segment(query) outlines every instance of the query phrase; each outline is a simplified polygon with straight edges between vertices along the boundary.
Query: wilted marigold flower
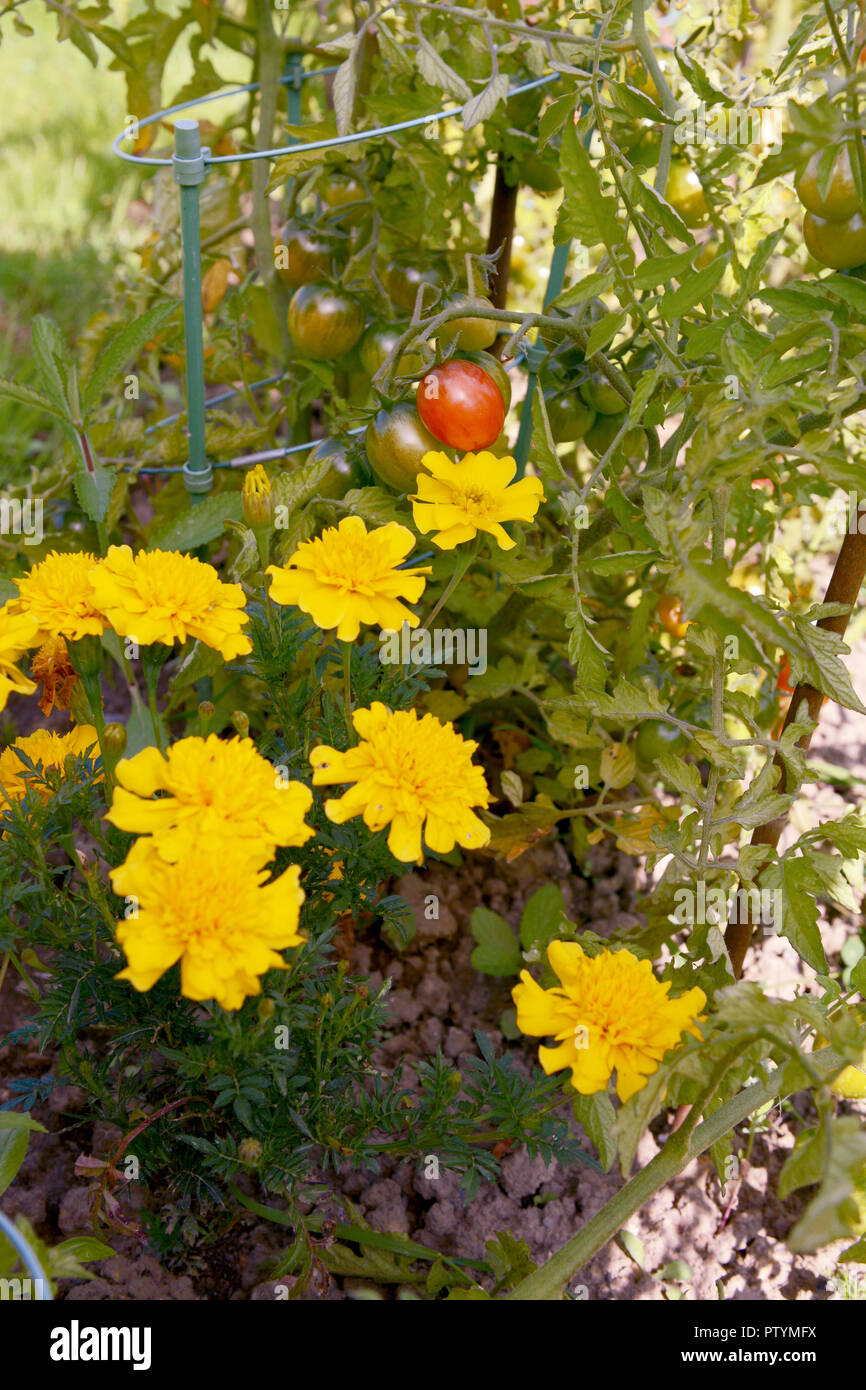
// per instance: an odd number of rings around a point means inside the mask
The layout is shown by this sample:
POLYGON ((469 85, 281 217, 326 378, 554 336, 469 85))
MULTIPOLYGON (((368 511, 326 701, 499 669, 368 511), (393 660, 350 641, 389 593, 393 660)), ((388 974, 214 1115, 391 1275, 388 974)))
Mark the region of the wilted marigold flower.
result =
POLYGON ((245 474, 242 492, 242 502, 244 519, 250 527, 267 525, 273 517, 273 508, 272 485, 265 470, 261 464, 257 464, 245 474))
POLYGON ((265 572, 272 577, 270 596, 277 604, 297 606, 312 617, 314 623, 323 630, 336 629, 338 639, 350 642, 357 637, 362 623, 399 631, 404 622, 415 628, 420 619, 400 601, 418 602, 424 590, 429 567, 398 569, 414 546, 416 540, 409 529, 393 522, 368 532, 362 518, 349 515, 335 527, 326 528, 319 537, 302 543, 284 567, 272 565, 265 572))
POLYGON ((428 452, 423 458, 424 471, 417 475, 417 494, 411 498, 415 523, 421 533, 437 532, 431 538, 439 548, 449 550, 461 543, 473 539, 479 531, 489 533, 503 550, 513 548, 515 543, 504 530, 501 523, 515 520, 532 521, 544 496, 541 481, 536 477, 527 477, 515 483, 516 463, 512 457, 499 458, 487 451, 466 454, 460 462, 453 464, 443 452, 428 452))
POLYGON ((90 572, 96 602, 115 631, 144 645, 162 643, 169 646, 192 637, 219 651, 226 661, 251 652, 251 641, 241 630, 246 622, 245 599, 241 585, 224 583, 214 567, 182 552, 167 551, 141 551, 134 556, 129 546, 111 546, 103 560, 90 572))
POLYGON ((351 718, 362 742, 344 753, 323 745, 312 750, 313 786, 350 782, 355 784, 341 798, 324 803, 327 817, 338 825, 361 813, 365 825, 374 832, 390 824, 388 846, 395 858, 409 862, 422 860, 422 830, 427 848, 438 853, 449 853, 457 842, 464 848, 482 848, 490 839, 490 831, 470 808, 487 806, 491 800, 481 768, 470 761, 478 743, 463 739, 451 725, 442 724, 430 713, 419 719, 415 710, 393 712, 377 701, 369 708, 356 710, 351 718))
POLYGON ((42 685, 42 693, 38 706, 47 718, 54 709, 69 710, 73 689, 78 678, 71 663, 66 643, 62 636, 49 637, 34 656, 30 669, 36 681, 42 685))
POLYGON ((93 726, 81 724, 64 734, 59 734, 43 729, 16 740, 0 756, 0 809, 23 797, 34 784, 46 800, 50 794, 49 788, 34 782, 33 775, 14 750, 19 749, 37 766, 41 765, 43 770, 64 766, 66 758, 70 755, 77 757, 87 753, 94 762, 100 755, 97 731, 93 726))
POLYGON ((132 900, 138 913, 118 923, 117 936, 129 963, 117 978, 127 979, 140 992, 148 991, 167 970, 180 961, 182 995, 200 1001, 213 999, 225 1009, 239 1009, 247 996, 261 993, 260 976, 272 968, 287 968, 279 951, 303 943, 298 928, 300 907, 304 899, 296 865, 268 884, 268 870, 257 867, 243 846, 223 836, 212 842, 191 843, 175 863, 165 861, 151 838, 138 839, 124 863, 109 874, 116 894, 132 900))
POLYGON ((30 695, 38 688, 18 667, 17 662, 26 650, 35 644, 37 629, 35 621, 31 616, 11 611, 11 606, 7 602, 0 610, 0 710, 4 709, 10 694, 30 695))
POLYGON ((700 1038, 696 1022, 707 998, 702 990, 695 986, 674 1001, 668 998, 671 983, 656 980, 650 960, 640 960, 627 950, 606 951, 589 958, 577 942, 552 941, 548 947, 548 960, 562 987, 544 990, 525 969, 511 994, 517 1008, 517 1025, 523 1033, 536 1037, 553 1036, 558 1046, 539 1046, 539 1061, 547 1075, 570 1067, 573 1085, 580 1094, 590 1095, 606 1089, 614 1069, 617 1074, 616 1091, 622 1102, 641 1090, 667 1051, 678 1046, 684 1032, 700 1038))
POLYGON ((31 615, 37 623, 39 644, 53 636, 61 636, 70 640, 78 640, 88 635, 99 636, 106 626, 106 619, 95 600, 90 574, 99 560, 90 552, 52 552, 25 576, 15 580, 20 597, 12 602, 12 607, 19 612, 31 615))
POLYGON ((275 846, 302 846, 315 832, 303 821, 312 804, 312 791, 301 782, 282 782, 273 765, 258 752, 252 740, 235 738, 223 740, 213 733, 206 738, 193 736, 174 743, 165 755, 150 746, 130 758, 121 760, 114 771, 117 783, 111 808, 105 818, 121 830, 154 837, 163 858, 173 861, 210 837, 228 836, 261 864, 272 856, 275 846), (157 792, 168 794, 151 800, 157 792))

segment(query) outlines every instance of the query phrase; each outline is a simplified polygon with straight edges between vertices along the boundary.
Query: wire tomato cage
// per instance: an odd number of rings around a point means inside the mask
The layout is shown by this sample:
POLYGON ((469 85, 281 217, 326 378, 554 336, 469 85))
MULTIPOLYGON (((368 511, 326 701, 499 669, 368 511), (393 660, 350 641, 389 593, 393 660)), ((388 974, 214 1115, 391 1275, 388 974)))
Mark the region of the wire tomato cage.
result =
MULTIPOLYGON (((174 153, 170 156, 137 155, 119 148, 134 133, 126 128, 112 141, 112 153, 129 164, 152 168, 171 168, 180 194, 180 212, 188 459, 181 467, 143 466, 134 471, 146 475, 181 474, 193 504, 212 490, 214 469, 246 467, 310 451, 318 441, 313 440, 212 462, 206 454, 205 417, 208 409, 240 393, 234 386, 206 400, 204 368, 200 213, 200 190, 210 169, 219 165, 274 159, 302 148, 305 153, 330 150, 426 126, 459 114, 461 107, 457 105, 399 122, 309 142, 297 141, 270 149, 214 155, 201 143, 199 121, 183 117, 174 123, 174 153)), ((544 349, 526 343, 512 365, 524 362, 529 373, 514 453, 520 476, 525 468, 532 428, 532 401, 544 349)), ((304 82, 336 73, 336 66, 304 70, 300 53, 289 54, 280 84, 288 87, 288 123, 301 124, 301 93, 304 82)), ((261 83, 253 82, 173 105, 135 122, 135 133, 194 107, 258 91, 261 83)), ((554 248, 544 299, 545 308, 558 296, 563 287, 570 248, 570 242, 554 248)), ((511 88, 504 100, 560 80, 560 73, 551 73, 511 88)), ((147 435, 176 422, 185 413, 181 410, 146 428, 147 435)), ((251 384, 253 391, 280 382, 282 373, 251 384)), ((365 426, 345 432, 349 435, 364 434, 365 426)))

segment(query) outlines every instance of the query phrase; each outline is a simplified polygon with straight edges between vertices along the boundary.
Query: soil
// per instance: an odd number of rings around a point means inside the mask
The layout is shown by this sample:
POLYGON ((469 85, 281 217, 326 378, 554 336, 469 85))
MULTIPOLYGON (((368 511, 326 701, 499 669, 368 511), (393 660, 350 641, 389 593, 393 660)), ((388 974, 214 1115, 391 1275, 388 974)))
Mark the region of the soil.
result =
MULTIPOLYGON (((543 883, 559 882, 571 919, 603 936, 637 921, 634 904, 647 879, 643 863, 616 850, 608 840, 593 848, 585 876, 577 873, 563 845, 549 837, 509 864, 476 856, 458 871, 439 864, 404 876, 395 888, 415 909, 418 932, 401 956, 373 938, 351 945, 351 969, 369 976, 373 988, 390 978, 389 1008, 393 1026, 373 1060, 382 1069, 427 1056, 439 1046, 459 1067, 476 1052, 472 1030, 481 1028, 501 1048, 500 1015, 510 1005, 509 982, 482 976, 472 968, 469 917, 476 904, 491 907, 516 926, 526 900, 543 883), (423 902, 432 893, 439 898, 439 919, 427 920, 423 902)), ((784 1240, 811 1195, 809 1188, 780 1203, 776 1195, 776 1178, 796 1138, 791 1115, 778 1108, 768 1116, 737 1182, 724 1192, 708 1160, 698 1160, 632 1218, 627 1227, 641 1242, 640 1264, 615 1242, 602 1251, 571 1286, 580 1298, 626 1300, 667 1298, 760 1300, 827 1299, 843 1241, 810 1256, 792 1255, 784 1240), (659 1274, 674 1259, 690 1266, 665 1280, 659 1274)), ((424 1176, 423 1158, 383 1164, 380 1174, 346 1173, 341 1191, 375 1230, 402 1233, 444 1254, 483 1259, 486 1242, 505 1229, 528 1244, 533 1258, 541 1262, 602 1207, 622 1182, 617 1172, 602 1175, 583 1163, 567 1169, 517 1151, 504 1157, 499 1182, 483 1185, 474 1202, 464 1208, 457 1177, 442 1169, 437 1181, 424 1176)), ((223 1238, 181 1270, 167 1270, 136 1238, 100 1233, 119 1253, 98 1265, 98 1278, 60 1283, 61 1299, 272 1299, 284 1296, 291 1279, 267 1280, 269 1263, 287 1243, 283 1231, 244 1212, 223 1238)), ((2 1201, 7 1214, 24 1213, 49 1243, 89 1230, 89 1188, 73 1171, 79 1154, 109 1155, 121 1133, 85 1117, 83 1092, 62 1084, 33 1113, 50 1132, 33 1136, 23 1168, 2 1201)), ((829 703, 812 746, 816 757, 866 778, 866 721, 829 703)), ((809 985, 809 973, 783 938, 766 937, 748 958, 746 975, 784 996, 809 985)), ((789 837, 856 802, 857 792, 824 784, 806 788, 785 834, 789 837)), ((336 1276, 306 1289, 301 1298, 417 1298, 413 1290, 336 1276)), ((44 1077, 57 1064, 23 1040, 4 1050, 2 1075, 44 1077)), ((26 1020, 30 1001, 10 971, 0 997, 0 1037, 26 1020)), ((828 958, 837 966, 839 949, 860 920, 834 911, 822 924, 828 958)), ((641 1141, 636 1164, 645 1165, 663 1143, 673 1116, 662 1116, 641 1141)), ((159 1206, 158 1198, 132 1182, 126 1199, 132 1207, 159 1206)), ((856 689, 866 693, 866 651, 849 659, 856 689)), ((530 1039, 508 1044, 530 1065, 536 1051, 530 1039)), ((863 1116, 864 1106, 842 1101, 841 1106, 863 1116)), ((0 1081, 0 1104, 9 1100, 12 1092, 0 1081)), ((842 1267, 864 1278, 863 1266, 842 1267)))

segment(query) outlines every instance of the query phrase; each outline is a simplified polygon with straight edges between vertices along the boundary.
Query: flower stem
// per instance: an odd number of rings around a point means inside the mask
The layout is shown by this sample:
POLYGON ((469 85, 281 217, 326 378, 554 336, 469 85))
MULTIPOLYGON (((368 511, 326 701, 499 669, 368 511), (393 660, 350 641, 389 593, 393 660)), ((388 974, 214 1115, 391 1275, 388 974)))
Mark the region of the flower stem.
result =
POLYGON ((478 539, 468 548, 463 559, 457 567, 443 592, 430 613, 425 620, 419 631, 429 630, 430 626, 453 593, 466 574, 477 553, 478 547, 478 539))
MULTIPOLYGON (((511 1301, 559 1300, 567 1284, 617 1233, 625 1223, 655 1192, 682 1172, 697 1157, 760 1107, 776 1099, 782 1090, 786 1068, 780 1066, 766 1081, 754 1083, 728 1101, 688 1135, 681 1130, 674 1133, 656 1156, 614 1195, 611 1201, 543 1265, 521 1281, 508 1296, 511 1301)), ((823 1048, 819 1056, 810 1058, 816 1072, 824 1080, 838 1070, 842 1060, 836 1053, 829 1064, 823 1048)))
POLYGON ((106 747, 104 737, 106 725, 103 706, 100 679, 98 675, 80 675, 80 679, 86 695, 88 707, 98 736, 104 782, 109 805, 114 785, 114 770, 118 757, 112 757, 106 747))
POLYGON ((344 640, 342 647, 343 678, 346 725, 349 741, 351 744, 354 734, 352 719, 351 665, 352 643, 344 640))
POLYGON ((157 702, 157 689, 160 672, 168 654, 168 650, 162 643, 153 643, 143 649, 142 660, 150 714, 157 750, 164 752, 162 730, 157 702))

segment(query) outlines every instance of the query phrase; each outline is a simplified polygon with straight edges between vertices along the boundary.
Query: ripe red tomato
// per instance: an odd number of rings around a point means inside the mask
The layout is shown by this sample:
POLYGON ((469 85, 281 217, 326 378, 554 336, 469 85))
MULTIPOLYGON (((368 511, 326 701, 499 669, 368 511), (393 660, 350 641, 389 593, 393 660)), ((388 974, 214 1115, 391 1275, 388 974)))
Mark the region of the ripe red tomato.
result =
POLYGON ((419 384, 416 394, 416 407, 423 423, 436 437, 449 447, 465 452, 486 448, 501 434, 505 416, 505 407, 502 395, 493 379, 475 363, 459 359, 449 361, 428 371, 419 384))

